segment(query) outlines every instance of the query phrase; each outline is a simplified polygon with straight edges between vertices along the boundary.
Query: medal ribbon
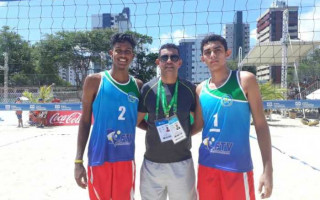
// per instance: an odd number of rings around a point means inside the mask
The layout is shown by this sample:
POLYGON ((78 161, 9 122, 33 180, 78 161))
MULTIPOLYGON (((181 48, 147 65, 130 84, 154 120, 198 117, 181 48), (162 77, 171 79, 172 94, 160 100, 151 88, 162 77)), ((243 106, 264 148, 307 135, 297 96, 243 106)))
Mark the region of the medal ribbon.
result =
POLYGON ((163 86, 161 79, 159 79, 157 91, 157 95, 156 110, 156 119, 158 119, 159 110, 160 96, 161 94, 161 101, 163 109, 163 110, 165 117, 169 117, 169 112, 173 106, 173 112, 176 113, 177 111, 177 103, 178 85, 178 79, 175 84, 175 88, 174 93, 168 106, 167 101, 165 89, 163 86))

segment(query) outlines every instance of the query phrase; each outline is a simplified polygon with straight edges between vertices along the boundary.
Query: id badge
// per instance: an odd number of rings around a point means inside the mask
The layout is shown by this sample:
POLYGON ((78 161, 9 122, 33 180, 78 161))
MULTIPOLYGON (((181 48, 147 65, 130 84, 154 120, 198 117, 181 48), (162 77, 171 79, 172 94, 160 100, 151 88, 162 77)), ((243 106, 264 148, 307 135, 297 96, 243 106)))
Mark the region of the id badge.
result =
POLYGON ((175 144, 185 139, 186 137, 186 135, 179 121, 177 116, 176 115, 172 115, 174 116, 170 117, 168 122, 169 124, 172 135, 172 140, 174 143, 175 144))
POLYGON ((155 122, 156 127, 160 138, 161 142, 165 142, 171 140, 172 140, 172 135, 169 125, 169 120, 166 118, 162 119, 160 119, 156 121, 155 122))

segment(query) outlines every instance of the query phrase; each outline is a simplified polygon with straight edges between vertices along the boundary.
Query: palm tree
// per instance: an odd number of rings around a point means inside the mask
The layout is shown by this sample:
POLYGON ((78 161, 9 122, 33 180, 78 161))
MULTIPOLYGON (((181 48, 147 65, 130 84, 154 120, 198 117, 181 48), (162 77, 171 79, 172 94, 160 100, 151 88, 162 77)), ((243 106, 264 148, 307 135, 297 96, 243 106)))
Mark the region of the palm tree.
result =
MULTIPOLYGON (((277 85, 272 85, 272 83, 273 82, 269 81, 263 84, 259 84, 260 92, 261 92, 262 100, 282 100, 284 99, 284 95, 283 94, 287 92, 287 89, 285 89, 275 86, 277 85)), ((271 109, 265 109, 264 111, 267 118, 269 118, 271 121, 272 119, 271 113, 272 115, 271 109)))
POLYGON ((50 86, 44 86, 40 87, 38 96, 35 96, 33 93, 26 91, 23 92, 23 96, 27 97, 28 98, 30 102, 34 103, 38 103, 38 99, 40 98, 43 99, 44 103, 51 102, 51 101, 53 97, 52 92, 52 85, 48 85, 50 86))
POLYGON ((262 100, 282 100, 284 99, 284 95, 283 94, 287 92, 287 89, 281 88, 274 85, 272 85, 271 81, 269 81, 263 84, 259 84, 260 92, 261 92, 262 100))

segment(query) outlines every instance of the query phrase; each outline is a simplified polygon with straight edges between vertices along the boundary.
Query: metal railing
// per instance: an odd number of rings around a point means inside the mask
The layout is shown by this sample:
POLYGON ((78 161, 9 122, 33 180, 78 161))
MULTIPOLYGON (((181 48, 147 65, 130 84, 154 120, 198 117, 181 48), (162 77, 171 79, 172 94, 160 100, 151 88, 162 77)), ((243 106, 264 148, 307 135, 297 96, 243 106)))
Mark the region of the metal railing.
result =
MULTIPOLYGON (((311 93, 320 88, 320 81, 318 80, 316 80, 307 87, 305 88, 301 91, 301 95, 302 99, 306 99, 306 96, 311 93)), ((300 93, 298 93, 294 95, 294 99, 300 99, 300 93)))
MULTIPOLYGON (((23 92, 26 91, 33 93, 34 97, 39 95, 39 87, 14 87, 8 88, 7 92, 8 91, 6 96, 5 97, 5 92, 3 87, 0 87, 0 103, 14 103, 18 97, 22 97, 23 92)), ((70 103, 76 102, 80 102, 81 101, 82 91, 76 91, 74 87, 55 87, 52 92, 52 96, 55 96, 61 100, 61 102, 70 103)))

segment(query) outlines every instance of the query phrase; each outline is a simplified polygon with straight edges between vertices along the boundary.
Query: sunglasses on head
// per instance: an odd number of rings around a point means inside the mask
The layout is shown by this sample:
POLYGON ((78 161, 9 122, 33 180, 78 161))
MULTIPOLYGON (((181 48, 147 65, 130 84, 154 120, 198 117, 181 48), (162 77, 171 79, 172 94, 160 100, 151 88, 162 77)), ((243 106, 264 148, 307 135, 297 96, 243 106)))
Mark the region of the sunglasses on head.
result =
POLYGON ((174 62, 176 62, 181 58, 177 55, 170 55, 172 56, 167 55, 163 55, 161 56, 160 57, 160 61, 165 62, 167 62, 169 59, 169 57, 171 61, 174 62))

